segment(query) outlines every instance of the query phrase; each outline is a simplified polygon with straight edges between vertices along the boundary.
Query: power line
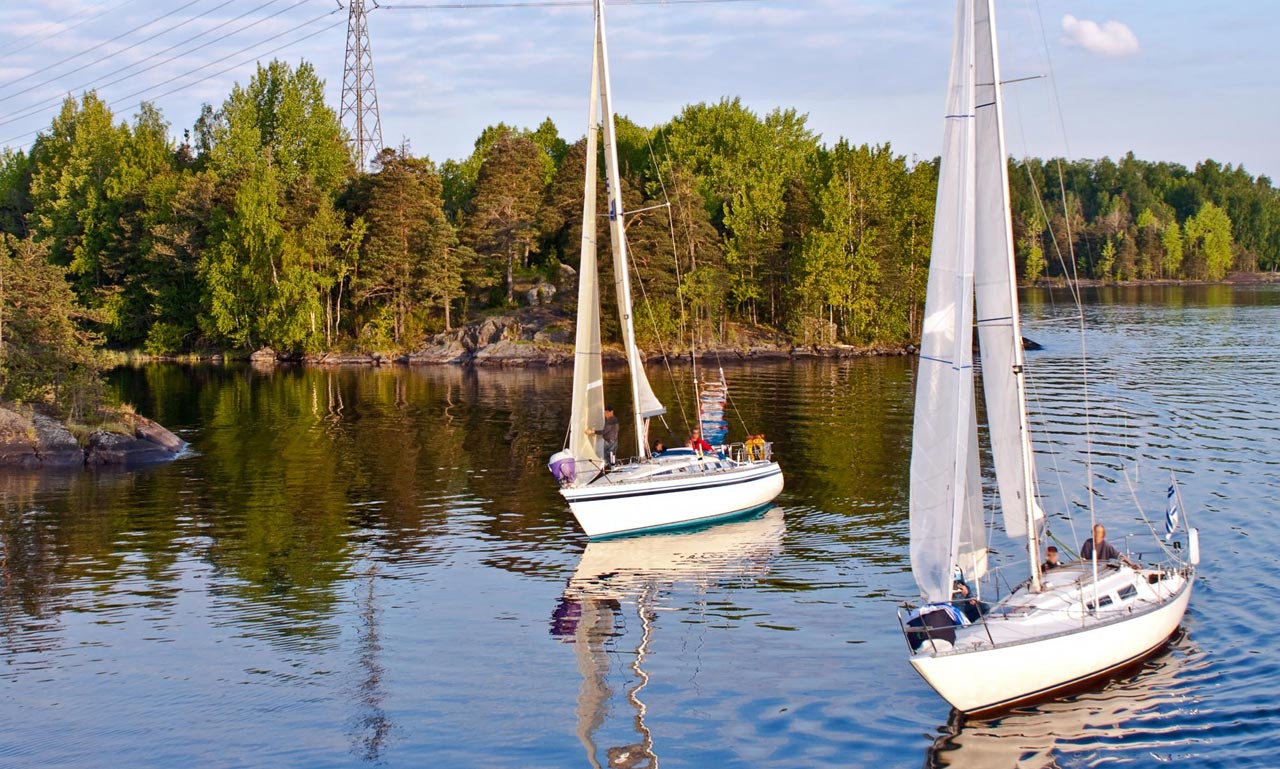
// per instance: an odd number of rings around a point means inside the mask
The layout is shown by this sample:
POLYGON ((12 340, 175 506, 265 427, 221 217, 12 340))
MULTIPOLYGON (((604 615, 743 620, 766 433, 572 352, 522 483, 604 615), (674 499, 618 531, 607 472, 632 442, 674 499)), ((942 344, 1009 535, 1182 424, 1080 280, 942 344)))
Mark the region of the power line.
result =
MULTIPOLYGON (((143 24, 135 27, 108 40, 99 43, 71 56, 65 58, 45 68, 53 69, 77 58, 130 35, 191 6, 196 4, 200 0, 190 0, 187 3, 143 24)), ((0 89, 9 87, 23 80, 25 76, 21 76, 0 85, 0 89)))
MULTIPOLYGON (((91 86, 96 89, 105 88, 128 80, 251 29, 267 21, 302 5, 311 0, 301 0, 234 30, 149 66, 113 80, 108 80, 104 82, 104 78, 132 69, 149 60, 166 53, 275 4, 278 0, 269 1, 222 23, 138 61, 117 69, 67 90, 71 92, 81 91, 91 86)), ((7 125, 36 115, 54 108, 61 104, 64 97, 58 96, 25 108, 23 112, 0 120, 0 126, 7 125)))
MULTIPOLYGON (((34 39, 22 46, 5 52, 8 57, 26 50, 37 44, 75 29, 130 4, 137 0, 125 0, 116 6, 107 9, 98 14, 70 26, 57 29, 42 37, 34 39)), ((79 12, 47 24, 41 28, 62 24, 80 17, 90 12, 96 8, 85 8, 79 12)))
POLYGON ((0 103, 7 101, 82 70, 99 64, 106 60, 124 53, 165 34, 197 20, 236 1, 234 0, 224 0, 221 4, 213 7, 195 16, 186 19, 172 26, 118 50, 100 57, 76 68, 67 73, 56 75, 7 96, 0 97, 0 103))
MULTIPOLYGON (((344 9, 338 8, 333 11, 320 15, 264 40, 257 42, 195 68, 112 101, 107 105, 113 108, 131 99, 184 78, 242 54, 258 46, 311 25, 344 9)), ((339 21, 264 52, 255 54, 249 58, 205 76, 152 96, 150 100, 159 99, 216 77, 261 58, 275 53, 303 42, 335 28, 346 22, 339 21)), ((35 129, 4 140, 0 146, 6 146, 39 133, 44 129, 35 129)), ((132 104, 129 109, 142 105, 140 101, 132 104)))
MULTIPOLYGON (((570 7, 591 6, 593 0, 528 0, 522 1, 490 0, 475 3, 453 2, 444 2, 425 4, 402 4, 380 5, 375 1, 375 10, 469 10, 473 9, 570 7)), ((750 2, 759 2, 763 0, 627 0, 627 2, 616 2, 615 5, 669 5, 750 2)))

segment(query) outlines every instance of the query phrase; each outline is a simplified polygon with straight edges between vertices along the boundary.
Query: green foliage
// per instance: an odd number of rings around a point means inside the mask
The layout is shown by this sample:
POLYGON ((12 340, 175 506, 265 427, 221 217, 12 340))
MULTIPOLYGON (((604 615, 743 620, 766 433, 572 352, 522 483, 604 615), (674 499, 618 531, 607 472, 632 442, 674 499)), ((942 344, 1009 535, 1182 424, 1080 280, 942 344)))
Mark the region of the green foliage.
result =
POLYGON ((78 306, 73 293, 64 276, 65 270, 49 262, 47 245, 3 233, 0 237, 0 396, 7 400, 50 404, 60 412, 76 420, 95 412, 104 397, 98 373, 105 362, 97 348, 102 338, 84 328, 84 321, 95 319, 78 306))
MULTIPOLYGON (((217 107, 206 105, 194 127, 175 143, 161 112, 145 104, 125 123, 93 91, 69 100, 28 152, 0 152, 0 232, 43 255, 73 293, 70 313, 78 333, 98 332, 107 344, 164 353, 232 347, 308 351, 365 346, 411 348, 429 331, 453 326, 497 306, 511 307, 530 283, 551 282, 559 289, 550 311, 571 318, 575 300, 571 276, 560 265, 576 266, 581 246, 586 140, 567 142, 549 118, 532 130, 498 123, 483 130, 470 157, 437 165, 402 148, 384 153, 376 174, 357 174, 339 121, 312 66, 267 63, 217 107)), ((937 163, 896 156, 889 145, 821 144, 802 114, 782 109, 757 115, 735 98, 689 106, 663 125, 643 126, 620 116, 615 123, 633 283, 642 305, 636 324, 645 346, 694 339, 699 346, 730 342, 735 322, 768 326, 802 343, 904 343, 918 337, 931 242, 937 163)), ((1017 160, 1009 165, 1017 269, 1026 282, 1078 277, 1103 281, 1221 279, 1230 270, 1280 269, 1280 195, 1269 180, 1208 159, 1194 167, 1142 161, 1129 154, 1118 160, 1017 160)), ((598 245, 602 286, 613 285, 611 244, 602 227, 598 245)), ((617 314, 605 311, 602 331, 616 340, 617 314)), ((20 375, 11 381, 26 392, 46 392, 20 375)), ((607 209, 601 162, 597 210, 607 209)))
POLYGON ((411 157, 403 151, 384 150, 378 159, 379 172, 368 180, 366 205, 361 212, 369 227, 361 249, 361 270, 354 283, 355 299, 362 311, 365 324, 362 336, 377 344, 399 346, 420 329, 414 318, 434 305, 441 307, 447 327, 450 323, 449 305, 460 295, 461 271, 454 232, 444 215, 441 180, 430 161, 411 157))
POLYGON ((477 176, 474 196, 463 216, 462 241, 487 264, 489 273, 505 284, 505 303, 514 304, 514 280, 516 263, 527 268, 538 239, 537 214, 543 203, 546 153, 531 139, 508 132, 498 137, 488 151, 477 176))
POLYGON ((1211 281, 1221 280, 1230 268, 1232 263, 1232 238, 1231 221, 1226 212, 1211 202, 1205 202, 1197 214, 1186 221, 1184 228, 1184 234, 1188 249, 1204 278, 1211 281))

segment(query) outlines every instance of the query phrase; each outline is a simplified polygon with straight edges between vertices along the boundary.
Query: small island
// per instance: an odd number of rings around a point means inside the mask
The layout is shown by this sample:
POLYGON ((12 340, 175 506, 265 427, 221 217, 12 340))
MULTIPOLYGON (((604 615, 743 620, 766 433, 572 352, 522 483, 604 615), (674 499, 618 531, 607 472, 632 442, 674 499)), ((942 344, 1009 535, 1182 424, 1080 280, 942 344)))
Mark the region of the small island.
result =
POLYGON ((81 466, 130 465, 171 460, 179 455, 186 446, 185 442, 163 426, 126 408, 114 408, 102 414, 103 419, 96 426, 72 425, 28 406, 6 403, 0 405, 0 468, 42 469, 69 468, 81 466))

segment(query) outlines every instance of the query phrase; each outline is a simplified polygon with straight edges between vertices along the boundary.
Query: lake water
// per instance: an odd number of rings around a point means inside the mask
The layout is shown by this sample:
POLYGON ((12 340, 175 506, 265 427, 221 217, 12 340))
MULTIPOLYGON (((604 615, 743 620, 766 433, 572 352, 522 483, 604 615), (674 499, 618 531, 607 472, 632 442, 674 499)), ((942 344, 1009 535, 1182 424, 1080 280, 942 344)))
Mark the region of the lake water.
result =
MULTIPOLYGON (((762 516, 690 533, 586 544, 543 467, 562 443, 571 372, 429 369, 321 370, 156 366, 116 371, 112 380, 126 398, 191 442, 192 452, 171 464, 134 471, 0 477, 0 767, 565 767, 1274 766, 1280 742, 1275 588, 1280 537, 1280 290, 1217 286, 1103 290, 1087 297, 1090 399, 1082 397, 1078 339, 1063 294, 1032 292, 1025 297, 1026 334, 1046 347, 1030 355, 1040 471, 1051 514, 1071 511, 1076 524, 1055 518, 1054 533, 1077 542, 1087 528, 1086 468, 1094 473, 1094 506, 1116 540, 1141 551, 1152 540, 1131 502, 1130 486, 1158 524, 1170 469, 1176 473, 1205 554, 1190 609, 1175 643, 1133 675, 1060 700, 981 722, 960 719, 912 672, 893 612, 916 592, 909 570, 906 514, 913 360, 889 358, 725 366, 740 417, 774 441, 788 484, 775 509, 762 516)), ((681 407, 663 371, 652 372, 679 432, 681 407)), ((617 373, 610 375, 611 398, 626 405, 617 373)))

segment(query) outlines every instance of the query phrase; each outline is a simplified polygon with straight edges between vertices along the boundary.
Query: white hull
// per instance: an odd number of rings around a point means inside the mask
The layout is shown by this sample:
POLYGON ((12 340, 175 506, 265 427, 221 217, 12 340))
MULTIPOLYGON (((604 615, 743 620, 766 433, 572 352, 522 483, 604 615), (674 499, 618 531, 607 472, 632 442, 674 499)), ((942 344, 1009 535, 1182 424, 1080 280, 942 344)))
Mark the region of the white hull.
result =
POLYGON ((1191 595, 1195 573, 1169 573, 1153 587, 1148 578, 1160 570, 1103 569, 1099 576, 1099 593, 1105 608, 1098 614, 1086 608, 1094 599, 1091 564, 1075 564, 1046 574, 1046 590, 1037 596, 1021 589, 994 606, 984 620, 957 630, 955 644, 926 642, 910 657, 914 669, 946 700, 960 712, 973 713, 1008 707, 1018 702, 1041 698, 1061 689, 1098 677, 1142 658, 1159 649, 1176 630, 1183 617, 1191 595), (1122 592, 1136 587, 1137 594, 1123 600, 1116 597, 1122 592), (1107 594, 1116 600, 1106 605, 1107 594))
POLYGON ((709 457, 691 466, 684 460, 684 470, 656 460, 619 468, 587 485, 560 489, 587 537, 595 538, 696 525, 754 510, 771 502, 784 489, 781 468, 772 461, 736 463, 709 457))

